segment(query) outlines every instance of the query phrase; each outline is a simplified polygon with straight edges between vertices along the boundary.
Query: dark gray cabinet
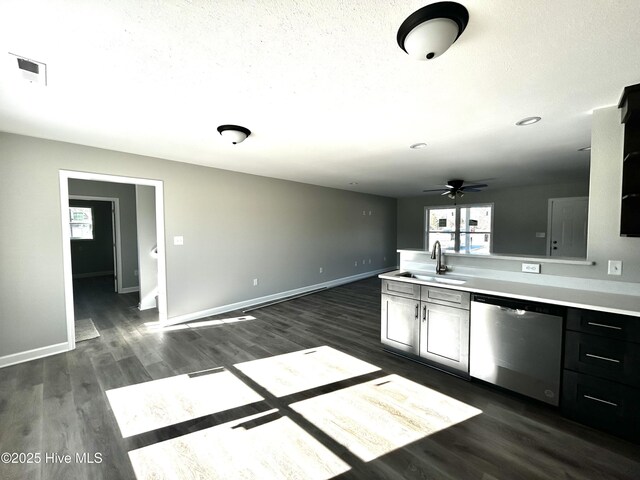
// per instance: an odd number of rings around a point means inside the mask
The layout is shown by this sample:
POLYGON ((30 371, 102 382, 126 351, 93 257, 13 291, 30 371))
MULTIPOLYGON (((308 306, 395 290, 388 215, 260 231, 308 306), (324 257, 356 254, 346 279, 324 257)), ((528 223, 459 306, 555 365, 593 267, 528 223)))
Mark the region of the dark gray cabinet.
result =
POLYGON ((561 409, 565 415, 577 421, 635 441, 640 441, 640 363, 640 319, 626 316, 579 309, 569 309, 565 339, 565 350, 561 409))

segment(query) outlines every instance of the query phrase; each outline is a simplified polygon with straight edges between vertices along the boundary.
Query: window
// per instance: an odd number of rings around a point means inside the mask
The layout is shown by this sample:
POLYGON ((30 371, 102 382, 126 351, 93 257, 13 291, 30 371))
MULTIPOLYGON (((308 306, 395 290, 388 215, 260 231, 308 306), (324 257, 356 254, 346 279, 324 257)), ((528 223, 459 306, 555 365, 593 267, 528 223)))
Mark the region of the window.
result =
POLYGON ((443 250, 480 254, 489 254, 492 250, 492 236, 493 204, 478 204, 447 207, 425 207, 425 247, 431 251, 435 242, 439 240, 443 250))
POLYGON ((92 208, 88 207, 69 207, 69 212, 70 234, 72 240, 93 240, 93 221, 92 208))

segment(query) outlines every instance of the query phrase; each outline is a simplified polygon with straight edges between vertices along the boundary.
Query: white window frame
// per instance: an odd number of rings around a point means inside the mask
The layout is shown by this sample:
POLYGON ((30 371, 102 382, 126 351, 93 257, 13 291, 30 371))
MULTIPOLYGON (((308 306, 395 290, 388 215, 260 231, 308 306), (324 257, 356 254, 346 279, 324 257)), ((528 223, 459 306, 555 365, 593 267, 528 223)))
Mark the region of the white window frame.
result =
POLYGON ((71 241, 92 241, 95 239, 94 220, 94 211, 93 207, 89 206, 73 206, 69 205, 69 212, 74 208, 80 208, 87 209, 91 211, 91 218, 90 222, 82 222, 85 224, 91 224, 91 238, 81 237, 73 237, 73 231, 72 226, 74 223, 77 224, 78 222, 73 222, 71 218, 69 220, 69 227, 70 233, 69 231, 71 241))
MULTIPOLYGON (((448 205, 441 205, 425 206, 423 214, 423 232, 424 250, 429 250, 429 228, 428 219, 429 211, 434 210, 449 209, 455 209, 455 229, 451 232, 454 236, 454 253, 460 253, 460 241, 461 233, 472 233, 467 231, 461 232, 460 227, 461 217, 460 210, 466 208, 491 207, 490 232, 472 232, 475 233, 489 233, 489 254, 493 253, 494 226, 495 210, 494 203, 486 202, 483 203, 448 205)), ((471 251, 465 253, 473 254, 471 251)))

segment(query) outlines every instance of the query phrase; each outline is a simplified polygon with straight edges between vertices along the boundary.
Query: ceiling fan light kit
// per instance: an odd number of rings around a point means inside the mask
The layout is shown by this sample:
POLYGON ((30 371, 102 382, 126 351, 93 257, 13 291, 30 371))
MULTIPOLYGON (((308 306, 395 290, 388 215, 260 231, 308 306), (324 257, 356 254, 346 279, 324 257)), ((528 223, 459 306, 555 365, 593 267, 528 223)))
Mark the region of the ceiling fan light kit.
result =
POLYGON ((469 20, 469 14, 466 8, 458 3, 445 1, 428 5, 414 12, 401 25, 397 34, 398 45, 411 57, 417 60, 431 60, 441 55, 458 39, 465 29, 469 20))
POLYGON ((236 144, 241 143, 251 134, 250 130, 244 127, 236 125, 220 125, 217 130, 223 138, 235 145, 236 144))

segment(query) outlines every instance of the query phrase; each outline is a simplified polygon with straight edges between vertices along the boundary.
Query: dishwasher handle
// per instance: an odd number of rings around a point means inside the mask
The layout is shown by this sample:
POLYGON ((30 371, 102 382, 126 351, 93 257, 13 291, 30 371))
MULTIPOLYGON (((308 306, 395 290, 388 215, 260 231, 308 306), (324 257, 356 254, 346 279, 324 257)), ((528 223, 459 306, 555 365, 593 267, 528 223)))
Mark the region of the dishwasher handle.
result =
POLYGON ((531 312, 555 316, 566 318, 566 308, 560 306, 541 303, 525 300, 481 294, 472 294, 472 303, 476 303, 500 307, 500 310, 512 312, 518 311, 531 312))

